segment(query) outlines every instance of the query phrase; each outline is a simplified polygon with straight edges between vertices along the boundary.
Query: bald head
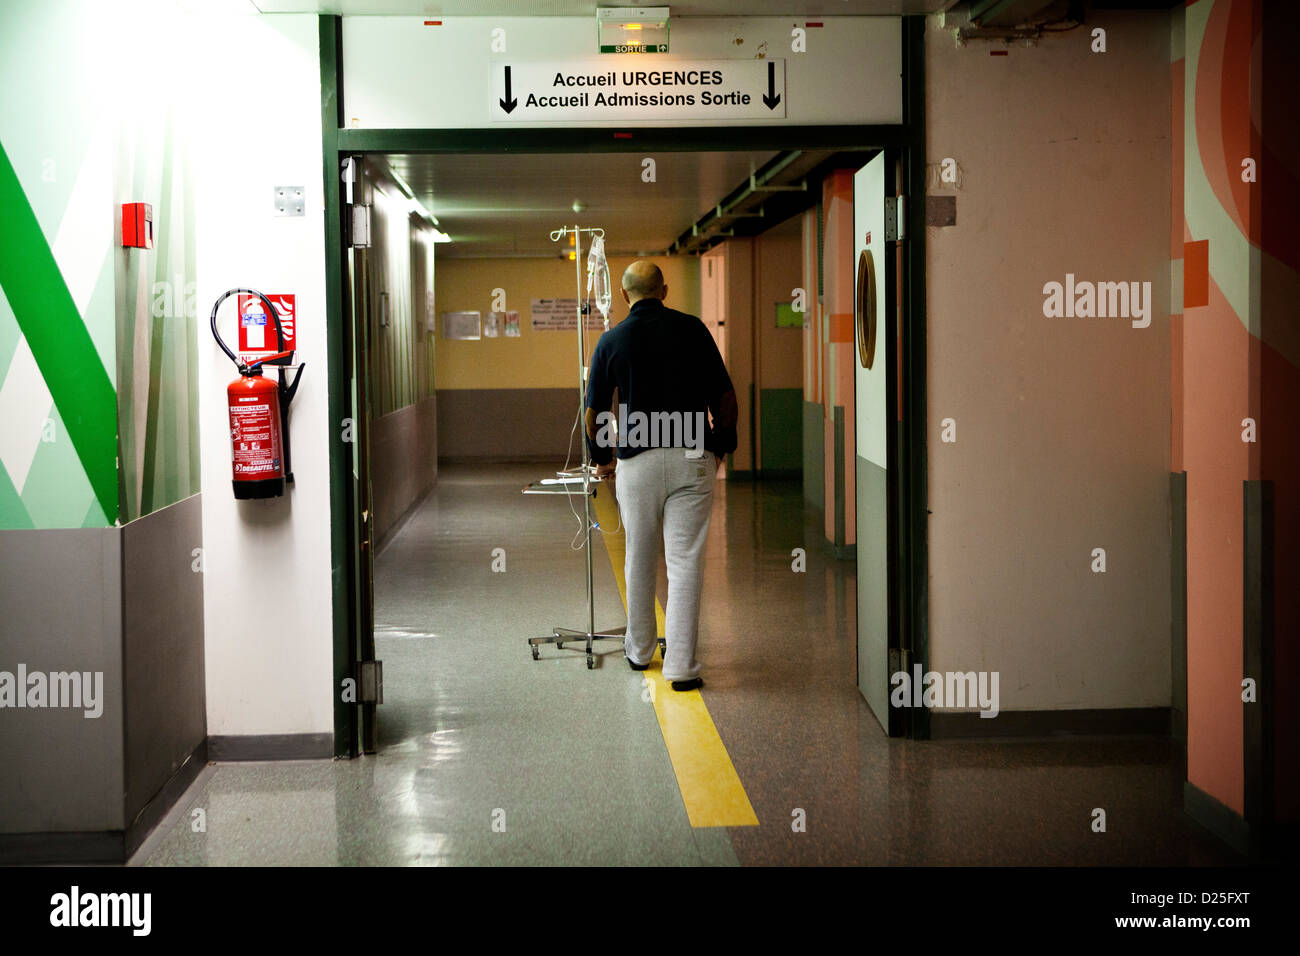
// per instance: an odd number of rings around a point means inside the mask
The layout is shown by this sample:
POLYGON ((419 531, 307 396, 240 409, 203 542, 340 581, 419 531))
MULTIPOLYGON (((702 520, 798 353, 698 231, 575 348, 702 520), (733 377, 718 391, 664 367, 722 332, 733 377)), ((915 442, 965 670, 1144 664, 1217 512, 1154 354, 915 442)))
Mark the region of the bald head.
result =
POLYGON ((631 305, 643 298, 664 299, 667 292, 662 273, 658 266, 648 260, 636 260, 625 270, 621 282, 625 300, 631 305))

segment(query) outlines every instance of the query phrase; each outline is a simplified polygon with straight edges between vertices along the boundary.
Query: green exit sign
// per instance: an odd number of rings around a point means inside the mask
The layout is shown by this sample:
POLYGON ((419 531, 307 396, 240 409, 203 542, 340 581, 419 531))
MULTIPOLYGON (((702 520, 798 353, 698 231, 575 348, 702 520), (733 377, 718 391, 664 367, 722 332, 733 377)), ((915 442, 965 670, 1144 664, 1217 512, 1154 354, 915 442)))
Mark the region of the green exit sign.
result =
POLYGON ((667 42, 655 44, 633 43, 602 45, 599 53, 669 53, 669 46, 667 42))

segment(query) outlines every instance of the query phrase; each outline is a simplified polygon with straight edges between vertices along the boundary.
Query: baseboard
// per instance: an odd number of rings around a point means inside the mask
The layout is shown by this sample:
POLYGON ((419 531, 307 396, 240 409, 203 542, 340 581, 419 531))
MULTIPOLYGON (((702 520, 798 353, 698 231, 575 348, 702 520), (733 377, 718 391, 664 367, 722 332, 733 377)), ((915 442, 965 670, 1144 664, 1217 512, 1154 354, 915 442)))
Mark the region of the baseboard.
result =
POLYGON ((200 742, 125 830, 77 832, 46 832, 15 834, 0 834, 0 865, 67 865, 124 864, 154 828, 188 789, 207 762, 207 740, 200 742))
POLYGON ((1269 824, 1253 824, 1233 810, 1189 781, 1184 781, 1184 811, 1190 819, 1232 849, 1256 862, 1275 863, 1291 863, 1300 849, 1300 825, 1294 822, 1281 822, 1269 824))
POLYGON ((209 736, 207 743, 209 761, 218 762, 264 761, 311 759, 333 759, 335 738, 333 733, 313 734, 209 736))
POLYGON ((129 858, 139 847, 150 833, 186 792, 208 762, 208 741, 204 738, 194 749, 186 760, 168 779, 156 794, 146 804, 127 829, 124 844, 125 860, 129 858))
POLYGON ((433 485, 415 498, 405 510, 384 533, 373 546, 373 555, 378 558, 401 530, 417 512, 429 497, 439 488, 436 480, 433 485))
POLYGON ((825 552, 837 560, 856 560, 857 556, 857 548, 856 543, 845 545, 838 545, 828 539, 822 539, 825 552))
MULTIPOLYGON (((498 455, 483 455, 479 456, 469 455, 439 456, 437 460, 440 467, 444 465, 454 465, 513 464, 554 463, 557 468, 563 465, 566 456, 562 450, 554 453, 542 454, 518 454, 505 457, 498 455)), ((579 452, 570 458, 570 467, 575 468, 581 465, 581 453, 579 452)))
POLYGON ((955 739, 1021 737, 1097 736, 1148 736, 1169 737, 1171 732, 1171 713, 1169 708, 1125 708, 1121 709, 1092 709, 1025 711, 1002 711, 994 718, 982 718, 978 711, 956 713, 930 710, 930 739, 955 739))
POLYGON ((103 831, 99 832, 61 832, 0 834, 0 865, 67 865, 120 864, 125 861, 125 831, 103 831))
POLYGON ((1180 742, 1185 750, 1187 742, 1187 717, 1186 712, 1176 707, 1171 709, 1171 735, 1180 742))
POLYGON ((1251 827, 1242 816, 1189 781, 1184 781, 1184 811, 1188 817, 1233 849, 1244 855, 1250 855, 1252 842, 1251 827))

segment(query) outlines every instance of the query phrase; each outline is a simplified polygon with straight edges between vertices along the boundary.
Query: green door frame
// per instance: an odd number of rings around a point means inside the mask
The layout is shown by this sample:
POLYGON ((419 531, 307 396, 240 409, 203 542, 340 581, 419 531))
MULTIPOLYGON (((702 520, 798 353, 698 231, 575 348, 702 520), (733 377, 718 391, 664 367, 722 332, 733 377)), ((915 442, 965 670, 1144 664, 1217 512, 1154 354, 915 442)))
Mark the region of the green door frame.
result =
MULTIPOLYGON (((358 586, 360 564, 355 523, 351 449, 342 437, 342 421, 351 415, 350 336, 340 165, 345 157, 369 153, 541 153, 814 149, 847 150, 894 147, 903 157, 907 226, 906 241, 902 243, 904 302, 901 345, 904 351, 903 435, 897 491, 902 509, 902 525, 895 555, 903 606, 897 642, 912 665, 928 661, 928 579, 926 466, 924 16, 902 17, 904 123, 897 125, 711 127, 660 128, 346 129, 343 96, 342 17, 319 15, 322 139, 325 215, 327 353, 330 425, 331 590, 333 614, 335 753, 338 758, 358 755, 358 705, 341 700, 341 681, 353 675, 362 644, 359 628, 358 586)), ((928 737, 928 713, 908 711, 907 736, 928 737)))

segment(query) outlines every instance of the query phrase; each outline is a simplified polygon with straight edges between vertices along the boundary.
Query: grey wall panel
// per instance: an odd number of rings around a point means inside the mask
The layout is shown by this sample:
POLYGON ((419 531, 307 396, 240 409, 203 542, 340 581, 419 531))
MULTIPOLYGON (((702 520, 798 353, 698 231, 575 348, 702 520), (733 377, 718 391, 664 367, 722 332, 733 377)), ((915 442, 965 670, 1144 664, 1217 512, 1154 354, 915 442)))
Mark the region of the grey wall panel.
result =
POLYGON ((380 541, 408 509, 434 486, 437 475, 438 437, 437 398, 431 397, 375 420, 370 427, 370 459, 372 498, 374 512, 373 535, 376 542, 380 541))
MULTIPOLYGON (((518 460, 563 459, 578 412, 578 393, 576 387, 560 389, 458 389, 437 391, 438 456, 445 460, 473 458, 518 460)), ((573 460, 581 461, 580 430, 573 437, 573 460)))
POLYGON ((127 822, 132 820, 206 737, 203 592, 203 575, 194 569, 194 550, 202 547, 201 498, 197 494, 121 527, 123 594, 122 604, 125 723, 125 802, 127 822))
POLYGON ((1277 697, 1275 685, 1275 642, 1273 614, 1274 522, 1274 482, 1266 480, 1245 480, 1243 484, 1243 651, 1242 676, 1256 680, 1256 702, 1243 705, 1244 818, 1252 827, 1270 828, 1274 822, 1275 788, 1274 722, 1277 697))
POLYGON ((803 407, 802 447, 804 500, 810 505, 819 509, 824 508, 824 482, 825 478, 824 449, 824 412, 821 404, 804 401, 803 407))
POLYGON ((1187 699, 1187 568, 1186 564, 1187 542, 1187 472, 1181 471, 1170 475, 1171 519, 1171 686, 1172 734, 1186 745, 1187 699))
POLYGON ((0 670, 14 675, 21 663, 30 672, 86 672, 102 674, 102 715, 87 719, 82 708, 0 708, 0 833, 14 833, 123 830, 124 808, 121 637, 121 575, 119 531, 110 529, 0 530, 0 670))
POLYGON ((888 475, 886 470, 861 456, 857 456, 856 506, 857 510, 857 570, 856 577, 857 597, 858 687, 883 729, 888 730, 889 665, 888 656, 888 475))

